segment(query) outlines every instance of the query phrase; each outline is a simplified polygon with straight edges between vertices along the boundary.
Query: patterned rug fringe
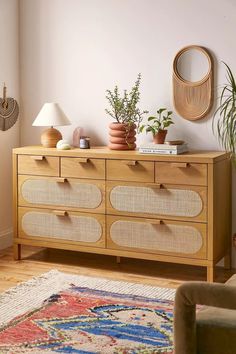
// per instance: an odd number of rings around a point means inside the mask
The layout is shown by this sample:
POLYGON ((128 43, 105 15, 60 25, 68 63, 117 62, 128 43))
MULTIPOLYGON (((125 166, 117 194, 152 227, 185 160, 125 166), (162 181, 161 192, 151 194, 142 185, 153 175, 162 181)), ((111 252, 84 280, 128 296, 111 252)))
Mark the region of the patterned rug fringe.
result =
POLYGON ((43 301, 52 295, 66 289, 72 284, 76 286, 85 287, 123 294, 128 294, 168 300, 174 300, 175 290, 166 288, 154 287, 137 283, 132 283, 120 281, 115 281, 103 278, 96 278, 59 272, 58 270, 52 270, 40 276, 35 277, 26 282, 21 283, 15 287, 11 288, 0 295, 0 326, 3 326, 13 318, 41 305, 43 301))

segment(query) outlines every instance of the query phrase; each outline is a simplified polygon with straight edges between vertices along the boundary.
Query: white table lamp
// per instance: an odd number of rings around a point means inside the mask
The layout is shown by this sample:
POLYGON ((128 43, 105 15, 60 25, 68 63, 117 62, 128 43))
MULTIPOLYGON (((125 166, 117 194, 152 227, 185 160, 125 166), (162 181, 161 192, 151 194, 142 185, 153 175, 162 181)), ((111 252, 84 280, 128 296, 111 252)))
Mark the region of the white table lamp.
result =
POLYGON ((69 125, 71 124, 69 120, 65 114, 57 103, 45 103, 34 121, 32 125, 35 126, 50 126, 50 128, 44 131, 41 136, 41 144, 45 147, 56 147, 57 142, 62 139, 62 137, 61 132, 56 129, 52 127, 55 126, 62 126, 69 125))

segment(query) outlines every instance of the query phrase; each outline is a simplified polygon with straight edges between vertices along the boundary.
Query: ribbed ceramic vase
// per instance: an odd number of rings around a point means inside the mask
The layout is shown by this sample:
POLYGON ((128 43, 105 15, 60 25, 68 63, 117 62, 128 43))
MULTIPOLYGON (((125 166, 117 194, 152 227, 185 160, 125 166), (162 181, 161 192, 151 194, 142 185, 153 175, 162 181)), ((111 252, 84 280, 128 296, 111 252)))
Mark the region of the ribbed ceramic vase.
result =
POLYGON ((114 150, 134 150, 136 147, 135 140, 136 142, 136 125, 134 124, 130 125, 123 123, 118 123, 114 122, 109 125, 109 146, 108 144, 109 149, 114 150))

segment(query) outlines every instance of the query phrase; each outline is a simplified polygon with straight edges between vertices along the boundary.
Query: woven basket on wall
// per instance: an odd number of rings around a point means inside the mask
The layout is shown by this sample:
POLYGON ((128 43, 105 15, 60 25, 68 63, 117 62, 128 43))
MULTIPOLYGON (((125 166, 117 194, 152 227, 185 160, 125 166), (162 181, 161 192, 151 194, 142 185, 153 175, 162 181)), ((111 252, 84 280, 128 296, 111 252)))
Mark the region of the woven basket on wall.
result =
POLYGON ((0 130, 5 131, 9 129, 16 123, 19 113, 19 107, 17 101, 12 98, 7 98, 6 101, 4 99, 0 98, 0 130), (6 105, 3 103, 6 102, 6 105))

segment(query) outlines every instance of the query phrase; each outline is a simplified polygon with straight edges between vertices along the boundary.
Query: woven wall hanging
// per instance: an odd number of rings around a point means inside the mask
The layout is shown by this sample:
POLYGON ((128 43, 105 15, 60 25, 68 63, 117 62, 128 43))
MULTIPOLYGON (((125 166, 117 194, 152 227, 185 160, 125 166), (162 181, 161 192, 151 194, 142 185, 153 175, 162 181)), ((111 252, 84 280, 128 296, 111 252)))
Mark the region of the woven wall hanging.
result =
POLYGON ((10 97, 7 97, 6 93, 7 89, 4 83, 3 92, 3 98, 0 98, 0 130, 5 131, 9 129, 16 123, 19 113, 19 108, 18 104, 16 100, 10 97))
MULTIPOLYGON (((212 107, 213 103, 213 60, 209 52, 205 48, 198 46, 194 45, 190 45, 180 50, 176 55, 174 59, 173 66, 173 99, 175 108, 179 115, 188 120, 192 121, 200 119, 204 117, 208 114, 212 107), (193 81, 184 78, 181 72, 179 72, 179 61, 187 54, 193 52, 197 52, 207 63, 207 68, 206 72, 203 77, 197 79, 193 81)), ((194 70, 193 64, 190 60, 188 67, 189 71, 194 70)), ((187 69, 185 66, 181 69, 187 69)))

